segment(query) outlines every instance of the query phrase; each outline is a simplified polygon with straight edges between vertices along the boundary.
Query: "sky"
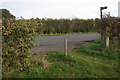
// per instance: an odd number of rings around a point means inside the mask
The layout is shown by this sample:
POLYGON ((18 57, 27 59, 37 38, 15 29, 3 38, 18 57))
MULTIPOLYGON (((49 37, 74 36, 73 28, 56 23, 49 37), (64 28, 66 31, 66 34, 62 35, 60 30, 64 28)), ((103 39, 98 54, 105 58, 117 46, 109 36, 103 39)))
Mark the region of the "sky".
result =
POLYGON ((110 12, 111 16, 116 16, 117 18, 118 14, 118 3, 120 0, 0 0, 0 9, 8 9, 11 13, 17 17, 20 17, 21 16, 26 19, 34 18, 38 17, 39 18, 70 18, 68 19, 72 18, 89 19, 94 18, 92 19, 96 18, 99 18, 100 16, 100 7, 108 6, 106 7, 109 7, 105 10, 103 10, 103 13, 107 13, 110 12))

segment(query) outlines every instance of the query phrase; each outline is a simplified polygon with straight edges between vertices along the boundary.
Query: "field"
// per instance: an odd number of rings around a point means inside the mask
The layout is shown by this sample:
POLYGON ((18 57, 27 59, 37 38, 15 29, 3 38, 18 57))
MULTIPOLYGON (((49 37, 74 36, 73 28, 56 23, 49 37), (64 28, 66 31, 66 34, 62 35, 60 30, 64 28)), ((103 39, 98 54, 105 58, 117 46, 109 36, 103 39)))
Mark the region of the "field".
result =
POLYGON ((118 52, 109 49, 105 49, 101 48, 101 46, 100 41, 95 41, 83 46, 81 46, 76 48, 76 51, 67 53, 69 54, 67 55, 69 56, 65 56, 65 53, 61 51, 52 51, 45 55, 43 55, 33 56, 33 61, 34 65, 29 68, 28 70, 17 72, 11 71, 11 72, 4 75, 4 77, 21 78, 118 78, 118 52))

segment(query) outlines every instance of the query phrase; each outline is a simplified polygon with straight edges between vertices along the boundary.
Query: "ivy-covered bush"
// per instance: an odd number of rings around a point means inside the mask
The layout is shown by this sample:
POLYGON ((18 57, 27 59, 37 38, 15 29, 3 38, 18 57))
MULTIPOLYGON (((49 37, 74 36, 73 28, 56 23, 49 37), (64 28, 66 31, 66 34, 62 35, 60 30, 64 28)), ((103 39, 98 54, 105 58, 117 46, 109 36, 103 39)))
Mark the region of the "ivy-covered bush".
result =
POLYGON ((4 70, 9 69, 14 69, 18 71, 21 70, 27 69, 30 65, 29 56, 30 58, 30 49, 34 44, 32 40, 33 40, 34 34, 35 32, 33 28, 26 26, 28 27, 24 26, 21 26, 14 25, 10 26, 2 26, 2 49, 3 65, 3 73, 4 71, 4 70))

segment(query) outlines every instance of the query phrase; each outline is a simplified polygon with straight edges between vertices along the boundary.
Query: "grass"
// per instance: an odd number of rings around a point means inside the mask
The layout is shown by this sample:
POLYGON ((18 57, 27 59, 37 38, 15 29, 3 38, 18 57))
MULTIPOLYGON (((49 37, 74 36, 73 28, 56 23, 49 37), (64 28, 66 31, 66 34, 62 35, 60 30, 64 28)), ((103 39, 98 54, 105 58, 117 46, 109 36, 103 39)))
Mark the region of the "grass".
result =
POLYGON ((88 55, 98 57, 100 57, 104 59, 117 59, 118 57, 118 52, 116 51, 115 50, 102 48, 101 42, 99 41, 94 41, 94 42, 87 44, 89 45, 81 46, 76 48, 76 51, 80 53, 80 52, 85 54, 88 55))
POLYGON ((95 32, 74 32, 72 33, 59 33, 61 34, 57 33, 53 34, 54 33, 46 34, 36 34, 36 36, 54 36, 65 35, 69 35, 76 34, 80 34, 93 33, 97 33, 95 32))
POLYGON ((44 58, 40 60, 40 57, 36 56, 36 60, 39 64, 32 66, 29 70, 18 72, 12 72, 10 76, 10 77, 17 78, 117 78, 118 76, 118 60, 117 55, 118 53, 113 51, 101 48, 100 42, 98 41, 96 41, 89 44, 85 45, 81 47, 76 48, 76 52, 69 52, 67 57, 66 55, 65 57, 65 53, 61 51, 52 51, 48 53, 50 54, 45 55, 41 55, 45 57, 44 58), (47 65, 47 68, 44 69, 45 65, 47 65), (41 61, 42 63, 42 64, 38 62, 41 61))

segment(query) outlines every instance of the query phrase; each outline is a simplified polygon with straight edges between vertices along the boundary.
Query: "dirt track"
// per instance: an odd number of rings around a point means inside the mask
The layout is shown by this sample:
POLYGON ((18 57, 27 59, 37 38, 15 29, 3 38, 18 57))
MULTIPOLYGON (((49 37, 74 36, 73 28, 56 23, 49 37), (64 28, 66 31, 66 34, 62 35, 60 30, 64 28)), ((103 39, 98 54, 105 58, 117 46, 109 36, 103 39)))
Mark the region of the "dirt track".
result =
POLYGON ((35 42, 39 45, 37 46, 32 48, 31 50, 32 54, 45 54, 49 51, 64 51, 64 39, 67 38, 68 40, 68 51, 73 51, 75 47, 82 45, 87 44, 87 43, 100 38, 100 34, 94 33, 91 33, 87 34, 78 34, 70 35, 56 36, 49 36, 39 37, 35 38, 35 42))

